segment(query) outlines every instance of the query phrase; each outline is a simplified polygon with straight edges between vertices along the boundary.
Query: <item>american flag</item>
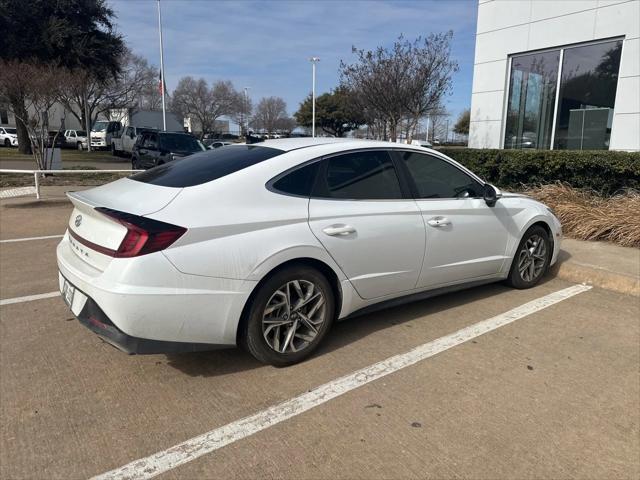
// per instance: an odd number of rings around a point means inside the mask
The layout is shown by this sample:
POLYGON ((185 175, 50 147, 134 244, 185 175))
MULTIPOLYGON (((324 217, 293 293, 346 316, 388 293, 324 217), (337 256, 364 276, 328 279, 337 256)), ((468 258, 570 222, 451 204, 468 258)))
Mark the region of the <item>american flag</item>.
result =
POLYGON ((163 95, 165 90, 166 90, 166 84, 163 80, 162 73, 162 71, 160 71, 159 78, 159 86, 158 84, 159 92, 162 96, 163 95))

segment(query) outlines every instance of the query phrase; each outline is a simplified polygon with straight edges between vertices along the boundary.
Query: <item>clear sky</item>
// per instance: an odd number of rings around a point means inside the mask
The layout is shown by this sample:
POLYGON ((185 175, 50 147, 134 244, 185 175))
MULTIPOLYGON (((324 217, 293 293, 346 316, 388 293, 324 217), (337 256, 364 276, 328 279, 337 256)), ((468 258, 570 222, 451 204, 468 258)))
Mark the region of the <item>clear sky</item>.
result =
MULTIPOLYGON (((311 89, 311 67, 309 57, 320 56, 317 73, 317 91, 321 93, 337 86, 339 61, 353 61, 352 46, 367 49, 391 45, 401 32, 408 40, 434 32, 453 31, 452 57, 458 61, 460 69, 454 78, 453 92, 445 101, 454 120, 459 112, 470 106, 477 8, 477 0, 366 1, 344 0, 279 0, 275 1, 161 0, 164 43, 165 74, 168 91, 173 90, 181 76, 204 77, 210 83, 220 79, 231 80, 237 88, 250 87, 249 94, 255 103, 263 96, 281 96, 287 103, 289 113, 293 113, 311 89)), ((134 52, 145 57, 153 64, 159 65, 159 56, 156 0, 110 0, 116 12, 118 29, 134 52)))

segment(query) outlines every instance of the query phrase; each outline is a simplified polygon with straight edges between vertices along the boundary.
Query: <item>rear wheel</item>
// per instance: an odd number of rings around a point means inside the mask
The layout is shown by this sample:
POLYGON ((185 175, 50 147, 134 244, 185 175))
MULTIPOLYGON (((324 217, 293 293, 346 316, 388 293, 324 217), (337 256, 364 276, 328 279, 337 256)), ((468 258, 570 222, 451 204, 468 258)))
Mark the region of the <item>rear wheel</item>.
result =
POLYGON ((536 285, 540 280, 546 271, 549 265, 553 249, 548 233, 543 227, 536 225, 526 231, 519 245, 512 263, 511 269, 507 278, 507 284, 515 288, 522 289, 530 288, 536 285))
POLYGON ((241 341, 247 350, 259 361, 276 366, 286 366, 300 362, 313 352, 329 330, 334 318, 335 301, 332 289, 324 275, 312 268, 304 266, 292 266, 277 272, 261 285, 251 304, 241 337, 241 341))

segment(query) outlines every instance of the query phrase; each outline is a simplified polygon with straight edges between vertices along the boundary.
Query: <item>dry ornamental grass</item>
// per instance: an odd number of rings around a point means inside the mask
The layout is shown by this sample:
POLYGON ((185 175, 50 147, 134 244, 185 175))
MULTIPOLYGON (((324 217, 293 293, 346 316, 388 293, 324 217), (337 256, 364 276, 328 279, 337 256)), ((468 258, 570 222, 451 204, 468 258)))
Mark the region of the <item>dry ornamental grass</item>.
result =
POLYGON ((558 183, 529 189, 525 193, 542 202, 553 209, 562 224, 564 234, 569 237, 584 240, 601 240, 610 241, 622 246, 640 248, 640 193, 632 189, 611 197, 603 197, 592 191, 581 189, 575 189, 565 184, 558 183))

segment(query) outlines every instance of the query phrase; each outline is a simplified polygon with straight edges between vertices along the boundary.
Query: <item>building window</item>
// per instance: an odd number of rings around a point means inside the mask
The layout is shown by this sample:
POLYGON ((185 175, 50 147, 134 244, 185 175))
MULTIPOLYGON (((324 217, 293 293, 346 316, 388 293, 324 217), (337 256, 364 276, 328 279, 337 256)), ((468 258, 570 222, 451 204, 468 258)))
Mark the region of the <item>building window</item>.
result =
POLYGON ((622 44, 621 39, 516 56, 512 57, 506 118, 504 148, 573 149, 608 149, 611 130, 622 44), (555 91, 560 75, 560 90, 555 91))
POLYGON ((0 124, 8 124, 8 114, 7 110, 0 110, 0 124))
POLYGON ((581 150, 608 149, 615 101, 622 46, 622 41, 608 42, 565 49, 563 59, 554 145, 554 149, 577 149, 581 150))
POLYGON ((550 148, 551 140, 559 58, 559 50, 521 56, 512 58, 512 64, 510 82, 510 93, 508 106, 505 139, 505 148, 537 148, 546 149, 550 148))

